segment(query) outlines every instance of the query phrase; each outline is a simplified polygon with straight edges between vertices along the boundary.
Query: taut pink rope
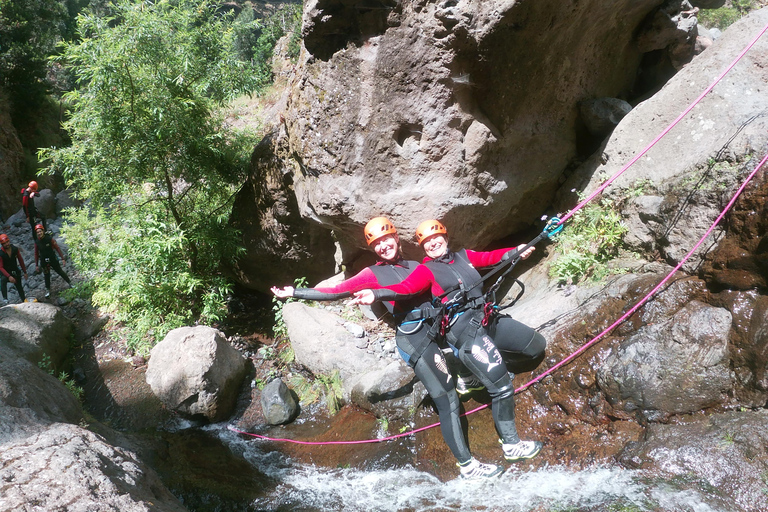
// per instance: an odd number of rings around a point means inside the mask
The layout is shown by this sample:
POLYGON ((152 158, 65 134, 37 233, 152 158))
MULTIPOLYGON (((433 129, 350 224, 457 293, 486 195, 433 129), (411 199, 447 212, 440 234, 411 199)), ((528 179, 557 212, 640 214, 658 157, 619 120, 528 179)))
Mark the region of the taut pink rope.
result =
POLYGON ((643 156, 664 136, 692 110, 722 79, 741 59, 756 43, 759 39, 768 29, 767 24, 758 34, 742 51, 731 63, 684 111, 640 152, 633 157, 630 161, 602 185, 561 218, 557 225, 561 225, 600 193, 643 156))

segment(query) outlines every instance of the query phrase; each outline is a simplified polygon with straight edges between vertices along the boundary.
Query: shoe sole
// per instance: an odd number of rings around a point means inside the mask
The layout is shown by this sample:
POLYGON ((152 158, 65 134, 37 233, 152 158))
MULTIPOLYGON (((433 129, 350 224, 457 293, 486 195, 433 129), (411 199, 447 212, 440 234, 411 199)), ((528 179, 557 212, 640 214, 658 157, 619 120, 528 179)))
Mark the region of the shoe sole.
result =
POLYGON ((522 456, 514 457, 510 457, 504 456, 505 460, 512 463, 527 460, 533 458, 540 453, 544 445, 538 445, 536 451, 531 454, 522 456))
POLYGON ((461 480, 477 480, 487 478, 492 478, 499 477, 504 471, 502 467, 497 467, 496 471, 492 473, 486 475, 468 476, 460 475, 461 480))
POLYGON ((479 391, 485 389, 484 385, 479 387, 475 387, 467 388, 463 390, 456 390, 459 395, 465 395, 471 393, 475 391, 479 391))

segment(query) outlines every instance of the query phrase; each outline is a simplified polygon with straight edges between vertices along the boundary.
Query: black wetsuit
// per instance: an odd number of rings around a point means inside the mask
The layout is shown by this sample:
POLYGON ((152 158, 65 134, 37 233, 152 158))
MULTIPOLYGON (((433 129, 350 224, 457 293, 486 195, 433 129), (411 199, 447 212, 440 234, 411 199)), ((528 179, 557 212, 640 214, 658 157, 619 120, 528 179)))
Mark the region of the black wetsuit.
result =
POLYGON ((42 238, 35 237, 35 262, 39 269, 41 266, 44 273, 46 290, 50 290, 51 281, 50 280, 51 275, 50 271, 52 267, 67 283, 71 285, 70 279, 66 273, 61 267, 55 252, 58 252, 61 257, 61 251, 53 238, 51 233, 46 232, 42 238), (41 264, 37 262, 41 260, 41 264))
POLYGON ((9 281, 9 277, 13 277, 15 281, 14 285, 22 302, 25 301, 25 295, 22 283, 22 271, 26 275, 26 267, 18 248, 15 246, 11 245, 11 254, 9 255, 5 250, 0 248, 0 262, 2 266, 0 266, 0 289, 3 299, 7 301, 7 285, 9 281))
POLYGON ((22 189, 22 202, 23 210, 31 227, 33 240, 36 240, 35 227, 36 223, 41 223, 45 227, 45 220, 36 208, 34 198, 37 194, 37 192, 31 192, 28 188, 22 189))
POLYGON ((506 252, 513 257, 515 248, 489 252, 461 251, 456 253, 450 252, 437 260, 427 260, 420 266, 402 283, 373 291, 378 300, 400 300, 430 289, 434 297, 442 296, 445 291, 454 290, 442 298, 444 303, 451 304, 453 299, 460 295, 463 299, 447 310, 450 323, 446 332, 446 340, 454 349, 461 362, 483 383, 492 398, 492 411, 497 430, 503 442, 513 444, 519 441, 515 423, 514 387, 509 371, 516 372, 530 371, 543 360, 547 341, 535 330, 505 315, 491 316, 491 322, 487 327, 482 325, 485 314, 481 277, 476 268, 498 263, 506 252))

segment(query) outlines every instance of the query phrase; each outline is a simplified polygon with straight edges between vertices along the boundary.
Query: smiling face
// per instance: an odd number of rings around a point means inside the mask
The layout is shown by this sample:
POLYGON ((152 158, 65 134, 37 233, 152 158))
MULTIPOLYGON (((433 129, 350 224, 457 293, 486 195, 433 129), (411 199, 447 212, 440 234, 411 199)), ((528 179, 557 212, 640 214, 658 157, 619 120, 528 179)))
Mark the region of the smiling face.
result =
POLYGON ((395 234, 391 234, 380 237, 373 244, 373 248, 378 257, 386 261, 393 261, 397 259, 399 252, 399 237, 395 234))
POLYGON ((34 231, 39 239, 42 239, 44 235, 44 230, 40 228, 39 228, 34 231))
POLYGON ((448 250, 447 239, 441 234, 437 234, 427 238, 422 244, 422 246, 427 256, 432 259, 438 258, 444 255, 448 250))

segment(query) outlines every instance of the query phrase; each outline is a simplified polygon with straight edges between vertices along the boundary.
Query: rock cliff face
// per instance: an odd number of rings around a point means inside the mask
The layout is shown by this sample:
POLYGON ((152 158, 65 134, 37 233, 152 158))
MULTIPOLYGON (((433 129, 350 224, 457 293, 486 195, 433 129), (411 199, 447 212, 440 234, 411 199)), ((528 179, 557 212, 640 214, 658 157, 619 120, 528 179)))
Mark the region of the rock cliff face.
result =
MULTIPOLYGON (((407 246, 417 222, 435 216, 449 225, 456 245, 479 247, 528 226, 546 210, 567 169, 591 153, 598 145, 579 116, 581 102, 609 96, 631 100, 653 91, 693 54, 696 26, 686 1, 565 1, 545 0, 471 1, 380 0, 370 1, 313 0, 305 4, 303 32, 306 49, 291 81, 283 121, 274 134, 282 146, 282 174, 289 178, 285 184, 301 217, 333 230, 347 261, 362 244, 361 227, 370 217, 385 214, 404 232, 407 246)), ((262 161, 274 167, 273 155, 254 161, 254 182, 262 177, 262 161)), ((252 215, 242 203, 234 218, 252 215)), ((251 229, 240 221, 248 239, 251 229)))

